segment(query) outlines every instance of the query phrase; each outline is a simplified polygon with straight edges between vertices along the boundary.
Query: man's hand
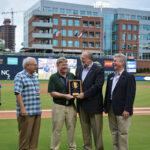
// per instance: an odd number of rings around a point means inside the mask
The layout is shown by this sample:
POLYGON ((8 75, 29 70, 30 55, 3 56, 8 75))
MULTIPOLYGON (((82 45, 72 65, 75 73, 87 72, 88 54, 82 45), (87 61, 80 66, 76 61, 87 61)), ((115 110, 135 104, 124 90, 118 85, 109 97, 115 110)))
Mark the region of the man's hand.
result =
POLYGON ((65 98, 68 100, 75 98, 73 96, 69 94, 65 94, 65 98))
POLYGON ((84 97, 85 97, 83 92, 81 93, 76 97, 79 99, 84 99, 84 97))
POLYGON ((124 118, 125 119, 126 119, 130 116, 129 112, 124 110, 124 112, 122 114, 124 118))
POLYGON ((22 107, 21 110, 21 115, 23 116, 27 116, 27 113, 25 107, 22 107))

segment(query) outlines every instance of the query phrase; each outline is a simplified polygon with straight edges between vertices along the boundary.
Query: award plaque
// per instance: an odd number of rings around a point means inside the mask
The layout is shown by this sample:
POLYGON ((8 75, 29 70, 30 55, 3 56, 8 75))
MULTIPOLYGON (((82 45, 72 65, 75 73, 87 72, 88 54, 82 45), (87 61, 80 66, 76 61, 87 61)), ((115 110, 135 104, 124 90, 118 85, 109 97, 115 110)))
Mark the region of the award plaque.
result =
POLYGON ((82 84, 81 80, 70 80, 68 81, 69 87, 69 94, 71 94, 73 96, 78 96, 82 91, 82 84))

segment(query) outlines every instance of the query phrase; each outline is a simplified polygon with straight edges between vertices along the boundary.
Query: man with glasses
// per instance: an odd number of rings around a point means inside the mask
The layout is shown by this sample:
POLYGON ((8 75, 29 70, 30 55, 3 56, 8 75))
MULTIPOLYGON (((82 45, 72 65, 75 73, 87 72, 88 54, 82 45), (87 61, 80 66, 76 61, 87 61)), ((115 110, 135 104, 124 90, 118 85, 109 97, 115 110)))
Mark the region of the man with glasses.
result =
POLYGON ((40 127, 41 117, 41 106, 40 95, 39 84, 36 73, 37 65, 35 58, 30 57, 26 57, 23 62, 23 66, 24 70, 16 74, 14 81, 14 92, 16 96, 17 106, 17 118, 18 122, 19 138, 19 143, 18 150, 37 150, 38 144, 38 140, 40 127))

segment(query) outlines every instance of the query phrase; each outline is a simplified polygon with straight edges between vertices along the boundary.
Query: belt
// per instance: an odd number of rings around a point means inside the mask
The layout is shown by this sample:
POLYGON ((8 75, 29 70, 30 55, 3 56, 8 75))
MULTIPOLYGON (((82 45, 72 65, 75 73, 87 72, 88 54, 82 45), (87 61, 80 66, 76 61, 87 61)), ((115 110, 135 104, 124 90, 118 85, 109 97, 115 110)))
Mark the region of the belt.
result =
POLYGON ((69 106, 74 105, 74 101, 69 100, 66 100, 62 101, 55 101, 53 102, 60 105, 69 106))

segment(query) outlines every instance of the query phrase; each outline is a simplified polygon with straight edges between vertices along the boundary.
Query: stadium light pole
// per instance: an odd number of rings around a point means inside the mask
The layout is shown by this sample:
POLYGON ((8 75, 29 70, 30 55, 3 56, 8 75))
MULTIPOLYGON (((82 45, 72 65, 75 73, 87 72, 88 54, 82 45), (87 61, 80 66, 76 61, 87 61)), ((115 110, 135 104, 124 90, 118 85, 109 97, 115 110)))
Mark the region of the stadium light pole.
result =
POLYGON ((103 45, 102 41, 103 37, 102 31, 103 33, 102 22, 102 16, 103 18, 102 14, 102 12, 103 14, 102 9, 110 6, 110 3, 107 1, 98 1, 94 3, 94 8, 100 8, 100 19, 101 23, 100 30, 100 36, 101 34, 100 39, 100 57, 102 53, 102 45, 103 47, 102 43, 103 45))

